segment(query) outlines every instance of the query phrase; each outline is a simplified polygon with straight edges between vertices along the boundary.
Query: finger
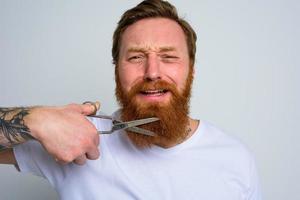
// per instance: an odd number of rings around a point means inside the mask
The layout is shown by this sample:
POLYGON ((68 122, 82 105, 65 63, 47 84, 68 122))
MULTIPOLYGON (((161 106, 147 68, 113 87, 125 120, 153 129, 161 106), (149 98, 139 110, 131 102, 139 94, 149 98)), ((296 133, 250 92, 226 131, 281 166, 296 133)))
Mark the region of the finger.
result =
POLYGON ((99 150, 100 149, 96 148, 95 149, 86 153, 86 157, 91 160, 95 160, 99 158, 100 154, 99 150))
POLYGON ((80 104, 70 103, 72 104, 68 104, 67 107, 68 108, 74 111, 79 112, 81 113, 82 111, 82 109, 80 104))
POLYGON ((73 162, 76 164, 80 165, 84 165, 85 164, 87 159, 85 155, 80 155, 82 156, 77 157, 73 162))
POLYGON ((81 106, 81 113, 85 115, 90 115, 94 114, 99 110, 100 106, 100 102, 96 101, 98 102, 84 102, 84 104, 79 106, 81 106))

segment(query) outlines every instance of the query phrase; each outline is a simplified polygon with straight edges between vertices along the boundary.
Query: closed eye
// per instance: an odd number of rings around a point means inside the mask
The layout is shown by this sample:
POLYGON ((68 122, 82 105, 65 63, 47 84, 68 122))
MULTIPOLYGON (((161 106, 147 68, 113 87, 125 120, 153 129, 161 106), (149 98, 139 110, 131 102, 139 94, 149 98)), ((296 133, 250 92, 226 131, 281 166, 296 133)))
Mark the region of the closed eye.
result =
POLYGON ((179 60, 179 57, 174 55, 161 55, 161 59, 166 62, 172 62, 177 60, 178 58, 179 60))
POLYGON ((161 56, 164 58, 179 58, 176 56, 164 55, 166 56, 161 56))
POLYGON ((139 59, 141 57, 139 56, 133 56, 128 59, 130 60, 139 59))
POLYGON ((144 57, 141 55, 137 55, 133 56, 130 56, 128 59, 129 62, 137 63, 143 60, 144 57))

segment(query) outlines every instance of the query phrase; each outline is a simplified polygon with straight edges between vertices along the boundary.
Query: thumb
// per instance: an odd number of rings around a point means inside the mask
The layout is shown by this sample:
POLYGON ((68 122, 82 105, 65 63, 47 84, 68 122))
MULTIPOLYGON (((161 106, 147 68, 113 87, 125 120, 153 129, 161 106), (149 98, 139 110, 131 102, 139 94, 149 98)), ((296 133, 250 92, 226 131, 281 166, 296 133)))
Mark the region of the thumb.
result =
POLYGON ((100 107, 100 102, 96 101, 98 102, 91 102, 87 101, 89 102, 84 102, 82 106, 81 104, 81 113, 85 115, 91 115, 96 114, 97 110, 98 111, 100 107))

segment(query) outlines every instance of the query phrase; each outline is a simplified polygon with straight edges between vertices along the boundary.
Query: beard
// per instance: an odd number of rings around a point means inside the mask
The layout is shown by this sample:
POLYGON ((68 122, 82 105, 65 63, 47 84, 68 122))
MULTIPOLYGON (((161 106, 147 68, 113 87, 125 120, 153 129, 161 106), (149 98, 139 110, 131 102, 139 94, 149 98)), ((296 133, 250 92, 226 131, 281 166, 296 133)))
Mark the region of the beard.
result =
POLYGON ((115 73, 116 77, 116 89, 115 91, 117 100, 121 107, 121 115, 120 117, 122 121, 128 121, 152 117, 156 117, 161 120, 140 126, 139 127, 156 133, 156 136, 149 136, 136 133, 126 130, 129 138, 136 146, 141 148, 150 147, 154 144, 164 144, 164 146, 169 146, 177 143, 185 139, 189 133, 188 129, 189 121, 189 103, 191 92, 191 87, 193 80, 193 71, 191 67, 185 84, 185 87, 181 93, 176 89, 175 85, 162 80, 152 81, 143 80, 137 83, 127 92, 123 90, 116 69, 115 73), (141 91, 145 91, 147 90, 158 90, 166 92, 167 91, 170 95, 168 102, 142 102, 137 100, 137 95, 141 95, 141 91))

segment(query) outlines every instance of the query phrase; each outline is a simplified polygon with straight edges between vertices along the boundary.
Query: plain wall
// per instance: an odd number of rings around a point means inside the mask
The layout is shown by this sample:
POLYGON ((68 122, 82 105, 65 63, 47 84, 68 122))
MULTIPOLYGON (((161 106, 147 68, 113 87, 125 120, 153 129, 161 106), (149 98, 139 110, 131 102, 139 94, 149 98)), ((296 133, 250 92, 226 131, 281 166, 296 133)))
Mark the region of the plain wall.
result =
MULTIPOLYGON (((198 34, 196 65, 196 75, 191 102, 191 113, 192 117, 209 121, 222 128, 230 134, 238 137, 248 145, 256 155, 264 199, 273 200, 295 200, 300 199, 299 191, 300 167, 299 155, 300 149, 298 144, 300 140, 299 132, 300 112, 299 78, 300 72, 299 67, 300 3, 296 0, 229 0, 225 1, 203 0, 173 0, 179 11, 192 25, 198 34)), ((112 33, 121 14, 139 1, 122 1, 118 0, 104 1, 93 1, 27 0, 0 0, 0 106, 59 105, 74 102, 80 103, 89 100, 100 100, 102 104, 101 111, 111 114, 117 107, 114 95, 114 70, 111 60, 112 33)), ((25 200, 58 199, 57 195, 46 180, 19 173, 11 166, 0 165, 0 200, 20 199, 25 200)))

